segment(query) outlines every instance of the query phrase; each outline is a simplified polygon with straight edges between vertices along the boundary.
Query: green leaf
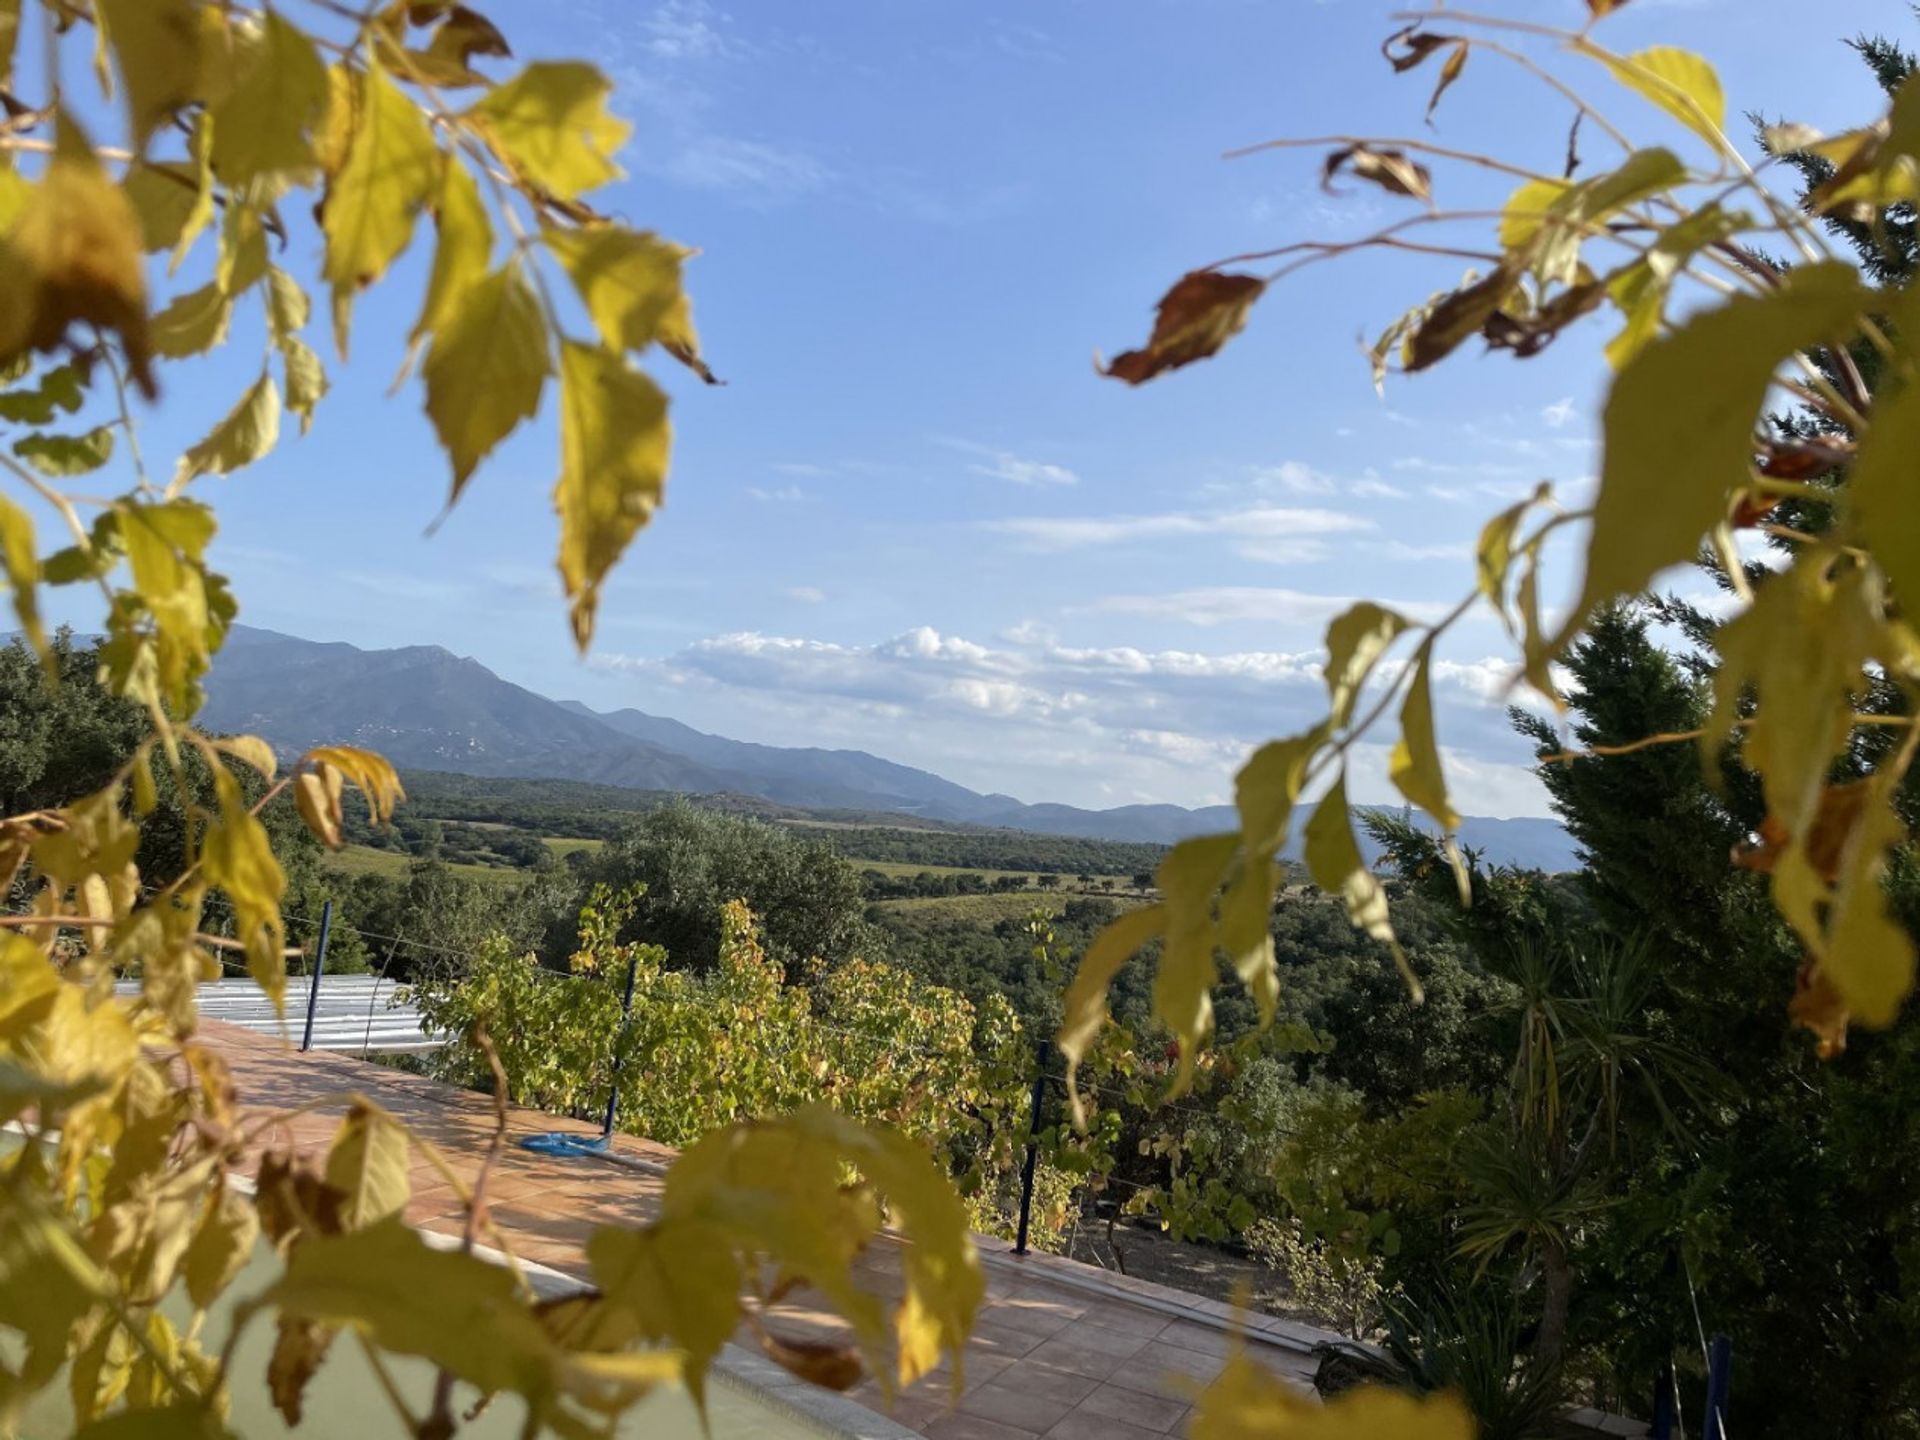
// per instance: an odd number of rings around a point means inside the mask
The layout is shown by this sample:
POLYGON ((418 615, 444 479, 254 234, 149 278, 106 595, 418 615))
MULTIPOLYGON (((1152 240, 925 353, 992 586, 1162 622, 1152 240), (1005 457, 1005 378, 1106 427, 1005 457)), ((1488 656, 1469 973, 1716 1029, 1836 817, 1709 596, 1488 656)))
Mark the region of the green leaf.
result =
POLYGON ((322 114, 330 89, 326 71, 312 40, 270 8, 265 13, 258 42, 246 48, 240 73, 212 111, 212 160, 224 183, 239 188, 261 175, 304 170, 316 164, 309 133, 322 114))
POLYGON ((234 908, 236 937, 246 943, 249 971, 278 1009, 283 1004, 285 987, 284 926, 279 908, 286 881, 263 823, 251 813, 237 782, 222 764, 212 766, 219 806, 217 815, 209 822, 202 841, 200 859, 207 881, 226 892, 234 908))
POLYGON ((218 283, 210 283, 202 288, 175 296, 153 320, 154 345, 158 353, 169 358, 180 358, 205 352, 226 341, 232 309, 232 300, 218 283))
POLYGON ((176 484, 203 474, 229 474, 265 456, 277 443, 280 412, 280 395, 270 373, 264 371, 231 412, 218 423, 210 433, 182 456, 176 474, 176 484))
POLYGON ((1843 849, 1827 924, 1827 937, 1819 971, 1840 993, 1850 1010, 1865 1024, 1878 1027, 1890 1025, 1913 987, 1916 963, 1913 940, 1892 912, 1884 886, 1889 850, 1908 841, 1907 828, 1892 804, 1893 785, 1877 775, 1867 802, 1843 849))
POLYGON ((621 176, 611 159, 631 129, 603 108, 612 84, 596 67, 578 62, 535 62, 488 94, 466 113, 515 172, 561 200, 569 200, 621 176))
POLYGON ((143 150, 151 133, 175 111, 197 98, 202 32, 198 5, 192 0, 96 0, 120 69, 131 118, 136 150, 143 150))
POLYGON ((1430 638, 1418 651, 1414 660, 1414 673, 1400 711, 1401 735, 1390 758, 1389 773, 1394 784, 1409 801, 1426 812, 1448 833, 1458 829, 1461 819, 1449 803, 1440 755, 1435 738, 1430 687, 1430 670, 1433 642, 1430 638))
POLYGON ((232 1433, 198 1401, 161 1408, 129 1408, 97 1419, 74 1432, 73 1440, 232 1440, 232 1433))
POLYGON ((590 642, 601 583, 635 533, 649 521, 663 494, 670 442, 666 397, 652 381, 604 348, 566 341, 561 345, 562 467, 554 498, 561 521, 560 570, 571 608, 571 622, 577 644, 584 651, 590 642))
POLYGON ((1164 949, 1155 973, 1152 992, 1154 1016, 1171 1031, 1179 1046, 1179 1062, 1172 1093, 1183 1093, 1190 1083, 1195 1055, 1212 1024, 1211 990, 1216 980, 1214 901, 1239 845, 1239 835, 1229 833, 1188 839, 1175 844, 1159 867, 1156 878, 1165 911, 1164 949))
POLYGON ((1351 924, 1389 947, 1417 1003, 1423 994, 1392 929, 1385 892, 1377 878, 1367 869, 1354 836, 1343 769, 1317 806, 1305 830, 1304 858, 1313 882, 1324 892, 1343 897, 1351 924))
POLYGON ((355 293, 380 277, 410 242, 417 212, 428 199, 441 175, 441 156, 428 123, 416 105, 375 64, 364 77, 352 138, 342 167, 327 191, 323 225, 327 243, 324 273, 334 291, 334 321, 337 344, 345 354, 350 304, 355 293))
POLYGON ((0 392, 0 418, 22 424, 41 425, 52 422, 57 410, 73 413, 80 408, 83 399, 78 369, 69 363, 43 372, 35 389, 0 392))
POLYGON ((1605 407, 1602 473, 1581 595, 1548 650, 1558 653, 1596 607, 1619 595, 1640 591, 1664 567, 1692 559, 1704 534, 1725 518, 1734 493, 1746 486, 1753 437, 1775 369, 1796 349, 1849 335, 1872 300, 1853 269, 1836 261, 1805 264, 1788 272, 1779 287, 1761 295, 1739 295, 1694 316, 1673 333, 1648 345, 1619 373, 1605 407))
POLYGON ((102 467, 111 458, 114 441, 113 427, 102 425, 80 436, 31 434, 13 442, 13 453, 26 461, 41 474, 53 477, 66 477, 89 473, 102 467))
POLYGON ((404 1210, 410 1198, 410 1149, 407 1133, 382 1113, 356 1102, 342 1122, 329 1149, 325 1169, 325 1182, 341 1193, 340 1216, 343 1227, 356 1230, 404 1210))
POLYGON ((471 172, 455 155, 448 155, 435 210, 437 242, 425 303, 409 340, 413 344, 443 327, 458 311, 469 290, 486 276, 493 248, 493 234, 489 216, 471 172))
POLYGON ((122 183, 122 188, 138 217, 145 251, 152 252, 172 249, 181 239, 189 218, 195 211, 200 184, 192 169, 178 163, 158 163, 150 161, 132 165, 122 183))
POLYGON ((548 227, 542 237, 566 270, 608 349, 640 352, 660 338, 661 328, 684 298, 681 287, 681 265, 690 252, 648 233, 607 224, 565 229, 548 227))
POLYGON ((1131 910, 1114 919, 1097 934, 1084 952, 1063 1000, 1063 1019, 1055 1041, 1067 1062, 1066 1079, 1077 1126, 1085 1127, 1084 1111, 1075 1083, 1076 1069, 1109 1017, 1107 995, 1120 970, 1143 946, 1164 933, 1167 921, 1165 906, 1155 904, 1131 910))
POLYGON ((1397 637, 1410 628, 1411 622, 1397 613, 1371 602, 1358 602, 1331 622, 1325 636, 1328 653, 1325 678, 1330 698, 1329 726, 1336 729, 1349 722, 1356 699, 1377 661, 1397 637))
POLYGON ((423 367, 427 412, 453 466, 453 480, 449 503, 455 502, 479 462, 523 420, 535 415, 549 370, 549 338, 539 303, 515 261, 469 288, 435 336, 423 367))
POLYGON ((1725 96, 1714 67, 1698 54, 1673 47, 1650 47, 1623 58, 1610 55, 1583 41, 1574 41, 1574 47, 1602 61, 1621 84, 1633 90, 1679 120, 1721 154, 1728 148, 1724 133, 1725 96))

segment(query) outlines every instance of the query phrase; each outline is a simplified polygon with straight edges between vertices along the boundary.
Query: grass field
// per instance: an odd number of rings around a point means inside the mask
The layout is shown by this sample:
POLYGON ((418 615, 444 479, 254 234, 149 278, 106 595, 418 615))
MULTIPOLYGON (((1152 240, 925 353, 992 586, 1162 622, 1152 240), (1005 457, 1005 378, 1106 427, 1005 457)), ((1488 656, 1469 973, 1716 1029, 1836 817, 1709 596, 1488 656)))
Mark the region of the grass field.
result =
POLYGON ((597 852, 603 848, 607 842, 601 839, 585 838, 569 838, 542 836, 542 840, 556 856, 561 857, 579 851, 597 852))
MULTIPOLYGON (((403 876, 414 858, 404 853, 350 844, 338 852, 327 857, 325 862, 329 867, 346 874, 374 874, 403 876)), ((497 883, 509 883, 526 878, 527 872, 516 869, 453 863, 448 868, 454 873, 483 879, 497 883)))
MULTIPOLYGON (((1021 878, 1031 882, 1039 872, 1028 871, 894 861, 869 860, 856 857, 845 857, 858 870, 875 870, 892 877, 913 876, 922 873, 942 875, 975 874, 991 880, 1007 877, 1021 878)), ((1095 876, 1095 880, 1111 878, 1120 886, 1131 887, 1130 877, 1118 876, 1107 877, 1095 876)), ((1079 888, 1076 876, 1061 875, 1062 886, 1079 888)))
MULTIPOLYGON (((1083 898, 1078 891, 1052 892, 1025 891, 1002 894, 954 896, 916 897, 874 902, 878 908, 891 912, 906 912, 921 916, 967 921, 971 923, 990 925, 1005 919, 1024 919, 1036 908, 1046 908, 1058 913, 1067 900, 1083 898)), ((1138 895, 1131 893, 1109 897, 1125 903, 1143 903, 1138 895)))

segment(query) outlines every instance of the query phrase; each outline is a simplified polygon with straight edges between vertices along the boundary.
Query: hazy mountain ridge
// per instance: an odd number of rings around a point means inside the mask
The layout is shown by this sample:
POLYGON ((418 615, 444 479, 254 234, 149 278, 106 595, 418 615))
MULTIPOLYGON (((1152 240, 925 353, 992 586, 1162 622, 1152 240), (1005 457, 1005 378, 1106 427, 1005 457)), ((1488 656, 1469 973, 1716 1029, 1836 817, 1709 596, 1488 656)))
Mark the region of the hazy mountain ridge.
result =
MULTIPOLYGON (((476 661, 431 645, 372 651, 236 626, 215 664, 201 721, 210 728, 258 734, 287 754, 324 742, 361 744, 378 749, 399 766, 483 776, 575 780, 639 790, 751 796, 798 808, 854 810, 1060 835, 1165 843, 1238 824, 1232 808, 1133 805, 1098 811, 1060 804, 1024 804, 1005 795, 983 795, 937 775, 856 750, 770 746, 708 734, 678 721, 627 708, 603 714, 575 701, 556 702, 505 680, 476 661)), ((1573 842, 1552 820, 1466 818, 1460 839, 1497 862, 1562 870, 1575 864, 1573 842)))

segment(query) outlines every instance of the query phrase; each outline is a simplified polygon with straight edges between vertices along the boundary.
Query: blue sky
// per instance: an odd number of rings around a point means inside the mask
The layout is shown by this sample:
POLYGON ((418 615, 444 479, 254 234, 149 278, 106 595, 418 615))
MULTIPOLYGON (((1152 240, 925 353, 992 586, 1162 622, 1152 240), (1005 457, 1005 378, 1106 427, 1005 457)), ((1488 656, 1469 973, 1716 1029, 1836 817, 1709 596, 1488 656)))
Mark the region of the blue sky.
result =
MULTIPOLYGON (((574 658, 552 576, 552 406, 497 453, 435 535, 446 475, 412 391, 386 395, 422 278, 408 266, 361 305, 354 355, 313 428, 251 471, 206 484, 223 515, 215 556, 236 578, 247 623, 367 646, 438 643, 549 695, 661 712, 727 735, 775 743, 856 746, 1030 801, 1212 803, 1248 746, 1320 714, 1315 661, 1324 620, 1350 596, 1433 607, 1471 587, 1470 543, 1484 517, 1542 477, 1577 488, 1594 467, 1588 418, 1602 382, 1595 326, 1529 363, 1473 356, 1375 393, 1355 339, 1461 275, 1456 261, 1360 259, 1307 272, 1272 292, 1225 356, 1135 391, 1096 377, 1090 359, 1144 339, 1154 298, 1186 268, 1243 250, 1362 231, 1406 204, 1375 194, 1322 195, 1311 153, 1220 160, 1224 149, 1283 135, 1418 132, 1430 75, 1393 76, 1378 54, 1388 6, 1351 0, 531 0, 488 7, 522 54, 585 54, 616 77, 615 109, 635 121, 627 179, 602 197, 612 211, 703 250, 688 272, 707 355, 728 386, 702 390, 671 374, 678 442, 667 504, 611 583, 592 659, 574 658)), ((1735 111, 1761 107, 1834 128, 1870 114, 1872 88, 1840 39, 1862 28, 1914 29, 1903 4, 1638 0, 1606 24, 1611 45, 1683 44, 1715 58, 1735 111)), ((1496 816, 1545 812, 1499 711, 1509 673, 1499 632, 1486 622, 1464 628, 1444 655, 1442 719, 1461 809, 1496 816)), ((1435 139, 1555 169, 1565 149, 1565 118, 1539 86, 1477 58, 1441 108, 1435 139)), ((151 447, 189 440, 228 404, 255 357, 174 368, 151 447)), ((1672 132, 1592 72, 1581 83, 1639 135, 1673 144, 1672 132)), ((1386 800, 1383 751, 1358 757, 1356 797, 1386 800)), ((1441 199, 1498 202, 1505 188, 1443 178, 1441 199)), ((1508 13, 1577 21, 1577 0, 1532 0, 1508 13)))

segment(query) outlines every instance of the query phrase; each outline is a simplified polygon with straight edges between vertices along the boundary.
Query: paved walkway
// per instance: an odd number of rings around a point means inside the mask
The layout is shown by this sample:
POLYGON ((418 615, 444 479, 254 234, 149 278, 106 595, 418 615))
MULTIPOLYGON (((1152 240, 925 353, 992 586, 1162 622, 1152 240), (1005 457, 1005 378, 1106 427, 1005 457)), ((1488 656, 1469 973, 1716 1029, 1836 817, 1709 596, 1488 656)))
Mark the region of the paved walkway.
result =
MULTIPOLYGON (((890 1412, 894 1420, 934 1440, 1152 1440, 1181 1428, 1195 1386, 1217 1371, 1229 1345, 1234 1312, 1221 1304, 1053 1256, 1015 1257, 1004 1242, 980 1237, 989 1291, 965 1355, 965 1388, 955 1403, 946 1366, 900 1395, 890 1412)), ((509 1145, 489 1185, 492 1215, 518 1257, 585 1280, 584 1239, 599 1224, 642 1224, 656 1213, 663 1169, 675 1152, 639 1138, 619 1137, 616 1160, 548 1158, 509 1145)), ((376 1100, 469 1169, 476 1169, 493 1131, 493 1103, 485 1096, 336 1054, 295 1052, 272 1037, 209 1020, 202 1036, 226 1055, 245 1106, 256 1111, 298 1107, 332 1092, 359 1091, 376 1100)), ((1251 1316, 1248 1341, 1257 1359, 1303 1385, 1311 1372, 1310 1346, 1327 1335, 1278 1319, 1251 1316)), ((455 1193, 429 1161, 413 1166, 409 1220, 428 1230, 457 1234, 465 1217, 455 1193)), ((791 1338, 826 1338, 844 1333, 836 1319, 801 1295, 774 1311, 773 1329, 791 1338)), ((279 1133, 303 1148, 324 1148, 345 1108, 345 1100, 294 1118, 279 1133)), ((863 1282, 878 1292, 898 1294, 897 1241, 874 1245, 859 1263, 863 1282)), ((592 1127, 518 1109, 510 1114, 510 1138, 557 1128, 589 1132, 592 1127)), ((885 1406, 879 1388, 867 1381, 850 1395, 877 1410, 885 1406)))

